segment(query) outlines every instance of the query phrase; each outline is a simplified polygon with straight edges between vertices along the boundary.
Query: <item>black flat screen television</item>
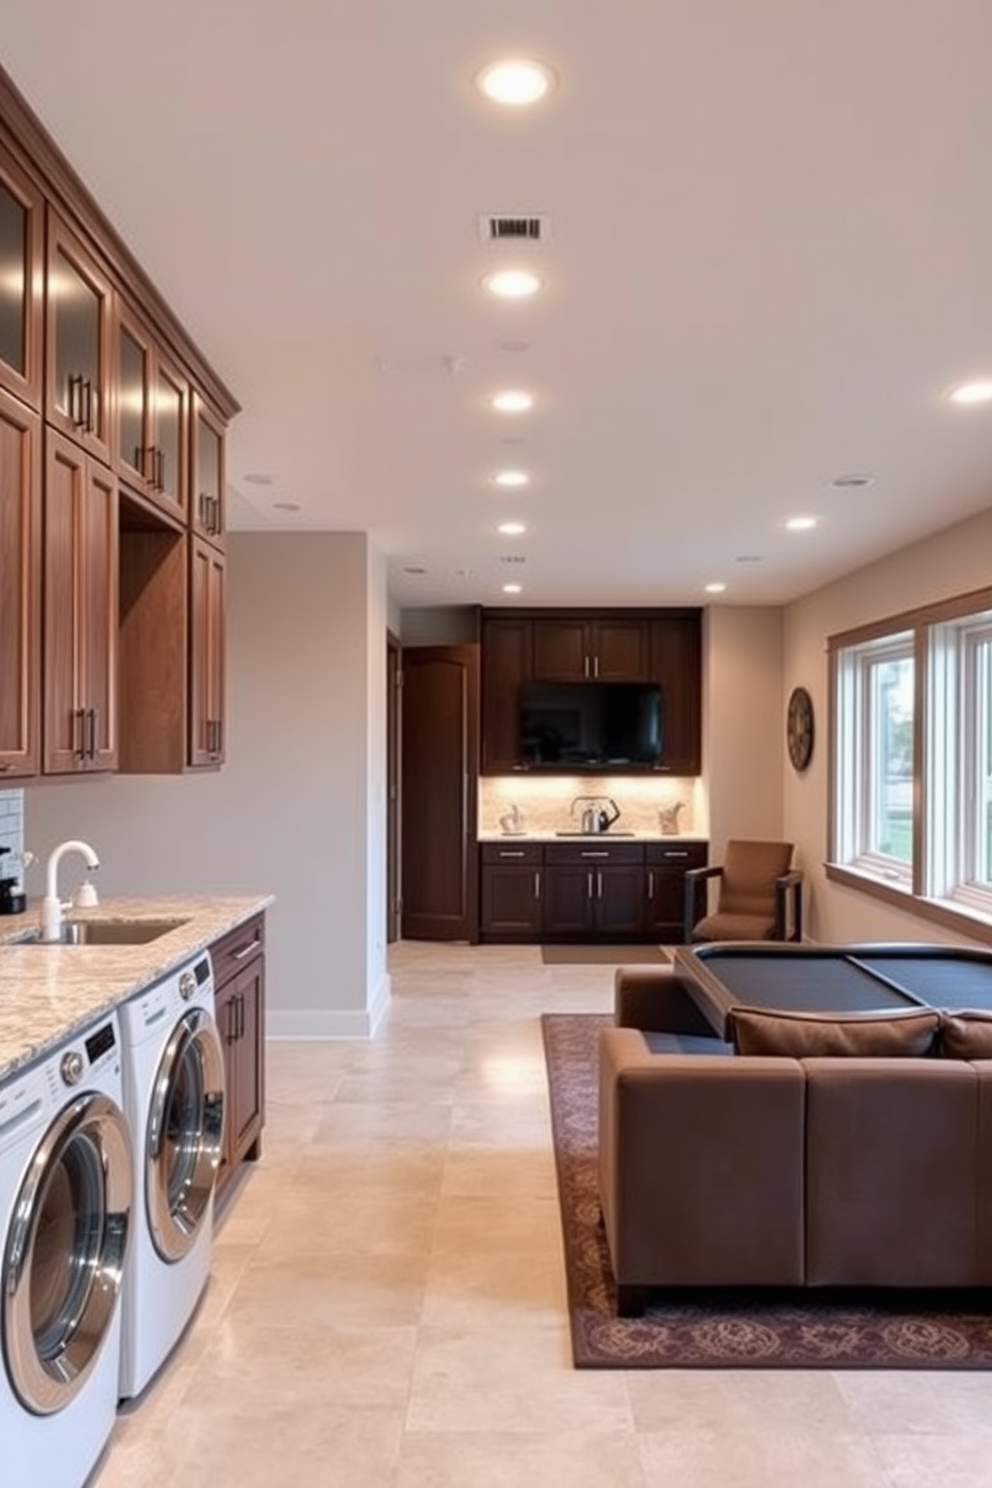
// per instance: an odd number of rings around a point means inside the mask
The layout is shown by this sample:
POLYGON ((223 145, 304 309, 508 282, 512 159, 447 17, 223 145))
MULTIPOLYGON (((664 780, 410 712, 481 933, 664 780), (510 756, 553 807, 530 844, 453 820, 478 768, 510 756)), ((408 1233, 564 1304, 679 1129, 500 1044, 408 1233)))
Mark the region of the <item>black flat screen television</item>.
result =
POLYGON ((521 762, 526 765, 575 769, 658 765, 662 756, 663 728, 661 690, 657 684, 581 681, 570 683, 522 684, 519 694, 519 730, 521 762))

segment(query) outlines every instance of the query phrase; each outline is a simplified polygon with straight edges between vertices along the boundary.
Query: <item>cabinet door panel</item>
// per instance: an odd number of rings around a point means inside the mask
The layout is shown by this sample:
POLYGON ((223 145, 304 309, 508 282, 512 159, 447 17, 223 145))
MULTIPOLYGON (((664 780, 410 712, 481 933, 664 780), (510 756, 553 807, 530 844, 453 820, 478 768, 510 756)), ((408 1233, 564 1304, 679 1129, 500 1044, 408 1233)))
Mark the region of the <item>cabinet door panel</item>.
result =
POLYGON ((643 870, 639 867, 605 867, 596 871, 595 890, 595 921, 597 930, 606 935, 640 935, 644 926, 643 870))
POLYGON ((481 689, 482 703, 481 768, 483 773, 500 773, 519 768, 520 760, 518 697, 521 683, 529 679, 532 630, 530 621, 501 619, 485 623, 483 628, 481 689))
POLYGON ((117 505, 115 480, 106 468, 95 464, 69 441, 48 432, 46 452, 43 651, 44 655, 43 760, 45 774, 113 769, 116 759, 116 647, 118 620, 117 505))
POLYGON ((44 256, 43 199, 39 190, 0 145, 0 384, 38 410, 42 402, 41 309, 43 302, 43 262, 44 256))
POLYGON ((544 933, 549 936, 580 936, 588 933, 592 926, 592 921, 596 870, 591 867, 547 865, 544 877, 544 905, 542 923, 544 933))
POLYGON ((223 547, 226 527, 225 505, 224 426, 198 394, 194 393, 192 404, 190 467, 191 472, 190 503, 190 519, 192 530, 215 545, 223 547))
POLYGON ((40 645, 41 424, 39 415, 0 390, 0 785, 7 779, 35 775, 38 768, 40 645))
POLYGON ((85 499, 80 515, 80 546, 84 559, 80 601, 81 653, 84 658, 85 694, 81 700, 87 712, 86 768, 112 770, 116 763, 116 700, 118 613, 118 520, 116 483, 110 471, 88 461, 85 499))
POLYGON ((47 416, 50 423, 106 464, 110 462, 109 392, 111 288, 98 265, 53 212, 50 216, 47 273, 47 416))
POLYGON ((46 773, 68 773, 83 767, 84 722, 77 692, 77 632, 75 620, 78 598, 75 564, 77 507, 84 501, 85 458, 80 451, 48 434, 46 455, 44 565, 44 696, 43 715, 44 769, 46 773))
POLYGON ((482 867, 480 930, 485 937, 503 937, 525 942, 538 937, 541 927, 542 895, 542 869, 538 866, 487 865, 482 867))
POLYGON ((591 674, 591 664, 587 644, 587 627, 583 619, 538 619, 533 622, 533 680, 538 681, 566 681, 587 679, 591 674))
POLYGON ((598 680, 615 681, 635 681, 650 680, 649 627, 643 619, 612 619, 597 621, 593 627, 591 645, 593 674, 598 680))
POLYGON ((225 747, 225 591, 226 579, 224 555, 199 538, 192 540, 190 550, 190 727, 189 762, 191 766, 217 766, 223 762, 225 747))
POLYGON ((701 771, 701 639, 699 617, 694 615, 659 618, 651 624, 652 673, 662 688, 663 724, 663 768, 673 774, 698 775, 701 771))

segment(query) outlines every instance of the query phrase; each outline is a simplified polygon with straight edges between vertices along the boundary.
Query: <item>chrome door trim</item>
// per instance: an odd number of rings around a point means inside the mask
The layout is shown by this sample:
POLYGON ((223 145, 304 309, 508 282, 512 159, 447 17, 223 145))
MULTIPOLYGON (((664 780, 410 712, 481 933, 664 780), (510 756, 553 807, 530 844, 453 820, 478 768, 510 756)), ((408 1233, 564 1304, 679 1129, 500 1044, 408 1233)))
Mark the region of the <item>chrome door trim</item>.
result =
POLYGON ((154 1081, 146 1135, 145 1187, 149 1228, 156 1251, 169 1264, 180 1260, 192 1249, 210 1205, 221 1158, 224 1114, 224 1073, 222 1048, 213 1018, 205 1008, 193 1008, 176 1023, 160 1061, 154 1081), (195 1110, 176 1148, 170 1126, 176 1082, 184 1070, 193 1077, 195 1110))
POLYGON ((50 1415, 66 1407, 79 1393, 99 1358, 119 1295, 129 1235, 133 1188, 132 1149, 126 1119, 120 1107, 106 1095, 85 1092, 62 1109, 37 1147, 17 1195, 5 1251, 3 1273, 3 1346, 11 1385, 26 1408, 39 1415, 50 1415), (82 1142, 84 1158, 99 1185, 102 1213, 94 1228, 93 1252, 66 1257, 68 1265, 77 1272, 79 1293, 74 1310, 53 1338, 38 1337, 32 1312, 32 1275, 39 1227, 49 1183, 71 1146, 82 1142))

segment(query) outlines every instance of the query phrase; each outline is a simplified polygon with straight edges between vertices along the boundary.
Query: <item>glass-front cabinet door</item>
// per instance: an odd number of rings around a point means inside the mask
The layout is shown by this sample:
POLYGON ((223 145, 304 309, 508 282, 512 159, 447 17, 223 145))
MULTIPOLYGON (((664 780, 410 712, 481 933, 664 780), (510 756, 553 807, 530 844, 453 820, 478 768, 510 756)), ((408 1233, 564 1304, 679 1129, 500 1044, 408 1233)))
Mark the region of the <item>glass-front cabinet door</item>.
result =
POLYGON ((47 297, 47 388, 46 411, 49 422, 105 463, 110 461, 108 389, 111 292, 109 283, 92 257, 63 223, 52 212, 49 219, 47 297))
POLYGON ((142 321, 119 302, 116 320, 116 412, 114 447, 117 472, 123 482, 177 518, 185 519, 186 499, 188 386, 184 377, 159 348, 142 321))
POLYGON ((193 531, 218 547, 224 547, 225 525, 224 488, 224 425, 198 393, 193 394, 191 477, 193 482, 191 497, 191 526, 193 531))
POLYGON ((42 397, 42 330, 44 227, 42 195, 39 190, 5 150, 0 145, 0 385, 36 409, 40 409, 42 397))

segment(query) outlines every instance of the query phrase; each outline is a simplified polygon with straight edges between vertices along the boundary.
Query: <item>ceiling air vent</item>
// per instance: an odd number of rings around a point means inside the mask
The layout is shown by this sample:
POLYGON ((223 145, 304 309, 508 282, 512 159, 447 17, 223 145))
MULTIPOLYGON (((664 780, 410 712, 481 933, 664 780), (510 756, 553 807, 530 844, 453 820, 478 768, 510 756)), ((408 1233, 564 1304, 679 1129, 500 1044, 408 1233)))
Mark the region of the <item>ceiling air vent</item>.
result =
POLYGON ((533 242, 540 243, 546 241, 550 234, 550 219, 547 215, 531 216, 484 215, 479 218, 480 237, 484 243, 505 242, 533 242))

